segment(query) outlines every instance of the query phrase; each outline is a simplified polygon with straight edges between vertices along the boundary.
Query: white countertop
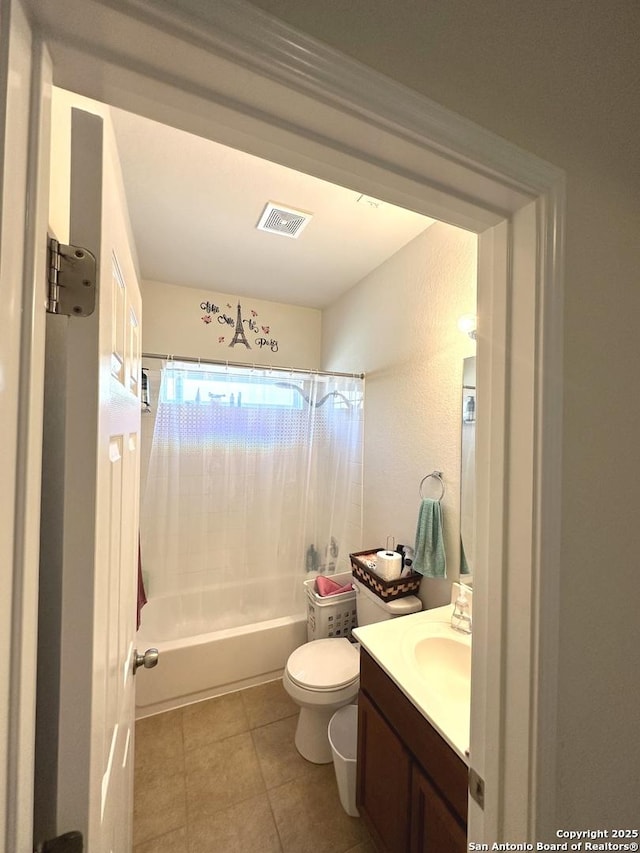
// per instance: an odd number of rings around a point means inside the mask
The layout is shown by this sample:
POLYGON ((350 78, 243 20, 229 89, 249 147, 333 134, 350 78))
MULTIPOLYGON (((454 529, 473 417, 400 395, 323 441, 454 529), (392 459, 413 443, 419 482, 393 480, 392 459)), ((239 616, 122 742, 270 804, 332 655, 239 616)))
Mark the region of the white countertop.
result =
MULTIPOLYGON (((456 673, 452 673, 451 683, 439 685, 436 675, 428 678, 416 655, 416 645, 426 637, 440 637, 454 640, 468 647, 470 653, 471 635, 466 635, 452 629, 450 623, 453 606, 449 605, 357 628, 353 633, 355 637, 424 717, 440 734, 462 760, 468 765, 470 706, 470 681, 456 673)), ((441 678, 448 679, 445 670, 441 678)))

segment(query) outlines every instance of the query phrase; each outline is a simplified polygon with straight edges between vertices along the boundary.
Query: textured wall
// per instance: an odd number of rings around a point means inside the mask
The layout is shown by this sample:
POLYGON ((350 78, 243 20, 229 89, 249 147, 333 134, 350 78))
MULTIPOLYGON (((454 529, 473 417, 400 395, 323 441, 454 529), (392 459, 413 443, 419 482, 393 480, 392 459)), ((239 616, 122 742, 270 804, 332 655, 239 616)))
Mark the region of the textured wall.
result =
POLYGON ((638 344, 634 320, 640 313, 640 243, 638 239, 640 186, 637 145, 640 134, 640 52, 637 47, 640 17, 638 0, 565 0, 510 0, 446 0, 325 0, 321 3, 292 0, 253 0, 256 5, 565 169, 568 181, 565 312, 563 497, 559 714, 559 742, 550 746, 558 755, 558 820, 579 827, 636 824, 640 795, 637 680, 629 683, 629 662, 640 646, 640 619, 623 617, 620 590, 636 591, 640 534, 637 515, 640 504, 640 443, 637 439, 640 405, 636 375, 638 344))
POLYGON ((234 326, 220 323, 217 319, 226 313, 235 323, 238 297, 206 290, 193 289, 171 284, 145 281, 141 283, 145 313, 143 331, 143 351, 161 354, 170 354, 254 364, 316 369, 320 366, 321 328, 321 312, 318 310, 240 296, 243 321, 253 320, 256 328, 252 331, 245 321, 245 330, 250 349, 241 343, 229 347, 234 334, 234 326), (269 344, 277 340, 276 351, 269 344), (200 306, 209 303, 209 310, 200 306), (255 318, 250 310, 257 312, 255 318))
MULTIPOLYGON (((474 354, 475 344, 457 329, 459 315, 475 312, 477 238, 473 235, 439 222, 423 232, 323 313, 323 367, 338 370, 363 370, 366 374, 363 547, 384 545, 389 534, 399 542, 414 545, 419 499, 418 487, 423 476, 435 469, 442 470, 446 488, 443 509, 448 580, 423 579, 420 595, 426 607, 438 606, 449 601, 451 580, 457 580, 459 565, 461 406, 463 357, 474 354)), ((425 498, 439 495, 439 486, 432 479, 423 485, 425 498)))

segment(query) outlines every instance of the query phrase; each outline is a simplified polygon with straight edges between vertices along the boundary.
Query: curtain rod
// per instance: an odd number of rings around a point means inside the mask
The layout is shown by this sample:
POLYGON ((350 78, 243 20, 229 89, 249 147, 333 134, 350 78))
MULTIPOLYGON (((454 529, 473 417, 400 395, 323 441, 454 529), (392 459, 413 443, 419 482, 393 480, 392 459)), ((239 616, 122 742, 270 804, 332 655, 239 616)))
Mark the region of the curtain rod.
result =
POLYGON ((223 360, 197 358, 188 356, 182 356, 171 354, 164 354, 148 353, 142 352, 142 358, 179 361, 197 364, 208 364, 233 367, 252 368, 257 368, 271 371, 305 373, 312 375, 326 376, 347 377, 365 379, 365 373, 351 373, 332 371, 315 370, 311 369, 251 364, 239 362, 223 360))

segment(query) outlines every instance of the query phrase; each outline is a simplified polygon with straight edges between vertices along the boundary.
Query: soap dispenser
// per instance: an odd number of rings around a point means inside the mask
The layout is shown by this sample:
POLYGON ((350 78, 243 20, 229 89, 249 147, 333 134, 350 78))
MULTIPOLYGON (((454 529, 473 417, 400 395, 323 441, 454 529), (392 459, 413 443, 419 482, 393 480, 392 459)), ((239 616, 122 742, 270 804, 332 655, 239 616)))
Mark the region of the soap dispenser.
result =
POLYGON ((456 630, 467 634, 471 634, 472 628, 472 622, 469 602, 464 585, 460 585, 460 589, 457 597, 454 603, 454 607, 451 619, 451 626, 456 630))

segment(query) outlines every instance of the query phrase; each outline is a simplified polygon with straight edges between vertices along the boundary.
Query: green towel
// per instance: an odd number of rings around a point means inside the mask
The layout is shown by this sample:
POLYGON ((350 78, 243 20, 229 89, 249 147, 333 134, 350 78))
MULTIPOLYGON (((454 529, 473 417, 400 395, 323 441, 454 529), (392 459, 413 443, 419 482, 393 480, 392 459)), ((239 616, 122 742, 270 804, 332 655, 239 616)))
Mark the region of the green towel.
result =
POLYGON ((420 507, 416 532, 415 557, 412 568, 425 577, 434 578, 446 578, 446 560, 443 536, 442 513, 440 501, 431 499, 423 499, 420 507))

